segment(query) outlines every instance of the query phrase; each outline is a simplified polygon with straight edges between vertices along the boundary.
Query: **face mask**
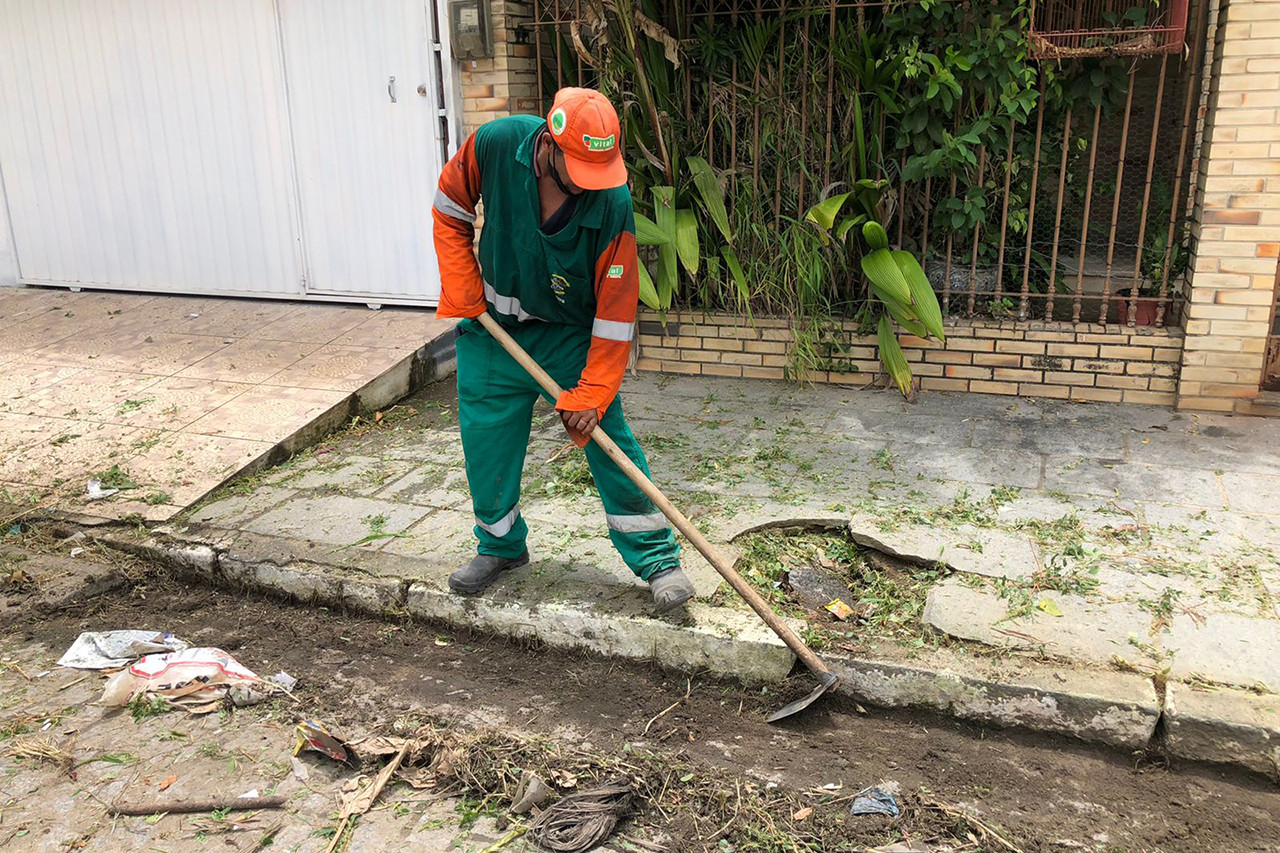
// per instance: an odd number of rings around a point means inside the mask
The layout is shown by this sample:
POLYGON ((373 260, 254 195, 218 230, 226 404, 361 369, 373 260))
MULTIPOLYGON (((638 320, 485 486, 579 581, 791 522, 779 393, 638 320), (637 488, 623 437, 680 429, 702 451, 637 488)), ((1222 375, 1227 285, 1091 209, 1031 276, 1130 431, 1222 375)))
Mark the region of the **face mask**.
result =
POLYGON ((557 149, 548 137, 547 142, 552 146, 551 151, 548 157, 548 169, 549 173, 559 190, 567 196, 571 196, 579 194, 580 190, 576 191, 567 186, 559 174, 555 164, 555 153, 557 149))

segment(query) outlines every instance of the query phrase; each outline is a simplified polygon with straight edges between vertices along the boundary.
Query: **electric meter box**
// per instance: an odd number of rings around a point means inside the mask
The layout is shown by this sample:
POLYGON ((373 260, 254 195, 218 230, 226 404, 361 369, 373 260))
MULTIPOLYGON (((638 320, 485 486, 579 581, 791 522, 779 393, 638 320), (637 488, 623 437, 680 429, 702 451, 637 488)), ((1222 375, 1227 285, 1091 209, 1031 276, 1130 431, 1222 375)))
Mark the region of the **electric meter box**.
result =
POLYGON ((448 7, 449 16, 450 44, 454 59, 465 60, 488 58, 493 57, 490 5, 489 0, 449 0, 448 7))

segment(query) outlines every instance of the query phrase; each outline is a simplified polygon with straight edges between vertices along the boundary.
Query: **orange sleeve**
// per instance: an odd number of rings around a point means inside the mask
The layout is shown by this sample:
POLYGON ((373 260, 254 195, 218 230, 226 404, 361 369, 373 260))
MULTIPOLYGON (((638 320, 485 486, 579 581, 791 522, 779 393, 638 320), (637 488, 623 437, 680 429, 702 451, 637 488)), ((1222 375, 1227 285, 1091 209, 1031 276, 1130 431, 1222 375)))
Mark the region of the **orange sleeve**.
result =
POLYGON ((597 259, 595 271, 596 310, 586 365, 576 388, 565 392, 557 402, 556 408, 561 411, 583 411, 595 408, 601 418, 619 391, 629 357, 638 305, 639 281, 637 266, 638 262, 635 234, 625 229, 613 239, 597 259))
POLYGON ((474 250, 476 210, 481 193, 481 173, 476 151, 476 135, 472 134, 457 153, 445 166, 440 177, 432 211, 434 244, 441 276, 441 293, 436 316, 443 318, 472 318, 484 313, 487 309, 480 268, 474 250))

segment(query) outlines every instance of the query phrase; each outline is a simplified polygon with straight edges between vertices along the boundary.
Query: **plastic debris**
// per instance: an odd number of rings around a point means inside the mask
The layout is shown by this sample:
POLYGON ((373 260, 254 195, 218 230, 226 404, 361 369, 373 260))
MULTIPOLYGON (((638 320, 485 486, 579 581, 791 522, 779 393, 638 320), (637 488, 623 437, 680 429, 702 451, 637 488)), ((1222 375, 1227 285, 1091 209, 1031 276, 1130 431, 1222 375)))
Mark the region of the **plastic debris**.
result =
POLYGON ((113 630, 115 631, 81 633, 59 660, 57 665, 79 669, 103 669, 123 667, 137 660, 145 655, 181 651, 188 648, 188 643, 168 633, 143 630, 113 630))
POLYGON ((879 814, 894 818, 902 814, 893 794, 884 787, 874 787, 866 790, 856 797, 850 810, 853 815, 872 815, 879 814))
POLYGON ((845 621, 856 615, 852 608, 839 598, 833 600, 824 607, 838 619, 845 621))
POLYGON ((120 489, 112 488, 103 488, 101 480, 96 478, 88 480, 86 490, 88 502, 107 498, 118 493, 120 489))
POLYGON ((355 753, 346 743, 331 733, 315 719, 309 719, 297 724, 295 731, 296 740, 294 752, 295 757, 304 751, 316 751, 339 763, 354 764, 358 763, 355 753))
POLYGON ((274 675, 269 676, 267 680, 287 691, 292 691, 297 684, 297 679, 282 671, 274 675))
POLYGON ((271 685, 243 666, 225 651, 215 648, 191 648, 182 651, 147 655, 113 676, 105 687, 102 702, 108 706, 124 706, 135 696, 142 694, 164 698, 172 704, 197 713, 206 713, 216 710, 227 697, 237 706, 255 705, 269 693, 271 685), (255 686, 267 689, 254 690, 255 686))
POLYGON ((512 811, 517 814, 524 814, 541 805, 555 796, 555 792, 545 784, 539 776, 531 771, 525 770, 522 774, 513 798, 512 811))

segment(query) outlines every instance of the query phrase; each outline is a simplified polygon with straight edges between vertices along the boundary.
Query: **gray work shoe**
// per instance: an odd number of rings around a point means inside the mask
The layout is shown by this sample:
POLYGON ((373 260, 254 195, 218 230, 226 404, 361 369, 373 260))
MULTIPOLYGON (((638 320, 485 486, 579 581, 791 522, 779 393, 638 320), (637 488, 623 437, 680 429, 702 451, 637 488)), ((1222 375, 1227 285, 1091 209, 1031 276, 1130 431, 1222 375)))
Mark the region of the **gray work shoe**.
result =
POLYGON ((683 605, 695 596, 695 590, 693 584, 678 566, 657 572, 649 578, 651 591, 658 613, 665 613, 683 605))
POLYGON ((470 595, 481 592, 494 582, 502 572, 526 565, 529 561, 529 555, 527 550, 516 558, 504 558, 496 556, 479 554, 449 576, 448 582, 450 589, 459 594, 470 595))

